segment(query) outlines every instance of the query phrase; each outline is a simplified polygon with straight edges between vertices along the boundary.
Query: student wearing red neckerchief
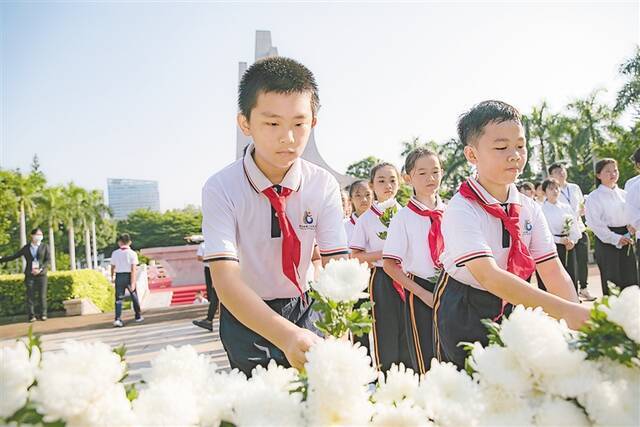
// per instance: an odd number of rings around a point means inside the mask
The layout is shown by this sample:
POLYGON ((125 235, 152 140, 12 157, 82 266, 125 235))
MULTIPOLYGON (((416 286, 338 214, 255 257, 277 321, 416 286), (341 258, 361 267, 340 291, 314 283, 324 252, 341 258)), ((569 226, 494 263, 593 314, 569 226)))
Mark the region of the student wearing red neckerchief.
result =
POLYGON ((420 374, 426 373, 434 356, 433 345, 433 293, 442 265, 439 259, 444 247, 441 231, 441 220, 445 207, 438 193, 442 177, 442 166, 437 154, 425 148, 417 148, 407 155, 404 168, 405 179, 413 188, 413 196, 405 207, 398 212, 391 221, 383 252, 384 268, 386 273, 405 288, 408 293, 406 308, 406 330, 409 335, 408 340, 412 345, 413 369, 420 374))
POLYGON ((499 321, 510 311, 511 305, 540 306, 552 317, 565 319, 569 327, 577 329, 589 318, 589 309, 579 304, 576 292, 569 276, 558 259, 554 242, 539 204, 527 197, 521 195, 514 184, 527 161, 527 153, 521 114, 513 107, 501 101, 484 101, 460 117, 458 131, 467 161, 476 167, 477 174, 462 184, 459 191, 450 201, 442 219, 442 232, 445 248, 441 258, 445 270, 437 285, 434 301, 434 327, 436 356, 440 361, 452 362, 463 369, 466 353, 459 343, 477 341, 488 346, 487 330, 481 323, 482 318, 499 321), (538 272, 546 285, 548 293, 534 287, 527 282, 534 270, 538 272))

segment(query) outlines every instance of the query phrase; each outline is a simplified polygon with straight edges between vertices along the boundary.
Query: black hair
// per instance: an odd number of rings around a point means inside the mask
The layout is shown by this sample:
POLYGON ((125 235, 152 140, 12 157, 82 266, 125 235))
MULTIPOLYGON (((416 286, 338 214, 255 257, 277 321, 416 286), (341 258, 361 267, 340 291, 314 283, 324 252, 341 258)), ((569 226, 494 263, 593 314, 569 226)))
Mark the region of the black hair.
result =
POLYGON ((595 164, 595 170, 596 178, 595 176, 596 187, 603 183, 601 181, 597 176, 597 174, 601 173, 605 166, 609 164, 616 164, 617 166, 617 162, 615 159, 611 158, 604 158, 600 160, 595 164))
POLYGON ((500 123, 509 121, 513 121, 521 125, 522 123, 522 117, 519 111, 514 107, 501 101, 493 100, 488 100, 475 105, 468 111, 460 116, 457 127, 458 135, 460 142, 465 146, 471 144, 473 140, 482 135, 485 126, 490 123, 500 123))
POLYGON ((311 92, 311 106, 314 118, 319 108, 319 101, 318 88, 312 72, 302 64, 292 59, 284 57, 269 57, 257 61, 246 70, 241 79, 238 91, 238 105, 240 113, 249 121, 251 110, 255 107, 259 94, 272 92, 282 94, 302 93, 311 92))
POLYGON ((127 244, 131 243, 131 238, 129 234, 127 233, 123 233, 118 236, 117 241, 127 244))
POLYGON ((35 228, 31 230, 30 235, 34 235, 38 233, 38 232, 42 233, 42 229, 38 227, 39 228, 35 228))
POLYGON ((366 188, 370 189, 368 181, 361 179, 353 182, 348 188, 348 194, 350 201, 351 207, 353 212, 356 212, 357 210, 355 206, 351 200, 354 192, 357 187, 361 185, 365 186, 366 188))
POLYGON ((562 169, 566 169, 566 166, 562 163, 557 162, 555 163, 554 163, 548 167, 548 174, 552 174, 554 170, 562 168, 562 169))
POLYGON ((631 158, 632 161, 637 165, 639 165, 640 163, 640 148, 638 148, 634 153, 631 158))
POLYGON ((535 187, 533 183, 527 181, 520 183, 520 187, 521 191, 523 189, 531 191, 535 191, 535 187))
MULTIPOLYGON (((377 171, 384 167, 390 166, 395 171, 396 177, 399 181, 400 179, 400 173, 397 168, 396 166, 391 163, 387 162, 381 162, 372 167, 370 171, 370 182, 372 185, 377 171)), ((377 201, 377 196, 373 190, 374 189, 372 189, 375 201, 376 199, 377 201)))
POLYGON ((559 187, 559 183, 555 178, 551 178, 549 177, 544 180, 541 185, 542 185, 542 190, 546 192, 547 188, 551 187, 549 186, 554 186, 559 187))
POLYGON ((428 156, 435 156, 437 159, 439 164, 442 165, 442 163, 438 155, 435 151, 431 150, 426 147, 418 147, 413 150, 406 156, 405 161, 403 168, 404 173, 409 174, 413 170, 418 159, 428 156))

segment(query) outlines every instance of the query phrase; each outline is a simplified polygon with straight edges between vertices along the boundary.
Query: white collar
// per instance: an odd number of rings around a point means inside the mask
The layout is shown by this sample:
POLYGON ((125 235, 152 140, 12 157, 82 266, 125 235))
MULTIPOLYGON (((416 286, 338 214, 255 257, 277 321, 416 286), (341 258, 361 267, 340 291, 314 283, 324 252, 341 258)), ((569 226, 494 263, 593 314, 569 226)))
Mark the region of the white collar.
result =
MULTIPOLYGON (((412 196, 410 200, 419 210, 423 211, 432 210, 430 208, 422 203, 414 196, 412 196)), ((440 196, 436 196, 436 205, 434 209, 433 210, 444 210, 444 204, 441 199, 440 196)))
POLYGON ((489 205, 496 204, 504 205, 505 204, 513 204, 522 205, 521 197, 521 193, 517 189, 514 183, 510 184, 508 192, 508 196, 506 202, 500 202, 494 197, 477 181, 475 177, 470 177, 468 181, 473 190, 476 192, 484 203, 489 205))
MULTIPOLYGON (((252 155, 255 148, 253 143, 250 144, 245 153, 243 160, 243 165, 245 173, 252 187, 256 192, 261 193, 266 189, 274 186, 258 167, 255 162, 252 155)), ((294 191, 299 191, 302 182, 301 159, 297 158, 287 172, 279 185, 290 189, 294 191)))

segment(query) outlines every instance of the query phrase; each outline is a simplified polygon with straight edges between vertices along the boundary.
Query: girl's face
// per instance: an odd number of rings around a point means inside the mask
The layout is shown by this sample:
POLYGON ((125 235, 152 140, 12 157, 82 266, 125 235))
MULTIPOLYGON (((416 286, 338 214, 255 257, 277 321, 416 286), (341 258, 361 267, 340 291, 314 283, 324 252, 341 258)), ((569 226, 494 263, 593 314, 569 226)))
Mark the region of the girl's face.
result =
POLYGON ((556 203, 559 196, 559 190, 558 186, 554 185, 548 185, 544 193, 548 202, 552 203, 556 203))
POLYGON ((437 192, 441 183, 442 177, 442 170, 438 157, 433 155, 421 156, 416 161, 414 167, 407 176, 408 183, 412 185, 417 195, 429 196, 437 192))
POLYGON ((535 195, 538 200, 544 200, 545 196, 545 192, 542 190, 542 186, 540 185, 538 185, 535 189, 535 195))
POLYGON ((383 166, 377 170, 373 179, 372 187, 378 202, 383 202, 396 196, 399 186, 399 178, 395 168, 391 166, 383 166))
POLYGON ((603 167, 600 173, 596 174, 597 177, 602 183, 604 185, 611 188, 615 187, 619 178, 619 173, 618 168, 616 163, 609 163, 603 167))
POLYGON ((342 203, 344 215, 345 217, 349 217, 351 215, 352 209, 351 205, 349 201, 349 195, 344 192, 343 191, 341 195, 342 197, 342 203))
POLYGON ((351 195, 351 202, 355 211, 356 215, 359 216, 370 208, 373 200, 373 194, 370 188, 367 184, 363 182, 356 186, 353 191, 351 195))

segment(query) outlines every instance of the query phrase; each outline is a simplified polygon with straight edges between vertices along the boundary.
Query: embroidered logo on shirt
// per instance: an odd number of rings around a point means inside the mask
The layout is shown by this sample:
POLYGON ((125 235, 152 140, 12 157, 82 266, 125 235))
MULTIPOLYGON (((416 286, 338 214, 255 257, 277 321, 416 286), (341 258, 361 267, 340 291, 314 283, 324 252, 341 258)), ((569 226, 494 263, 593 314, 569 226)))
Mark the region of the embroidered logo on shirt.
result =
POLYGON ((524 226, 523 235, 530 235, 532 231, 533 226, 530 220, 526 218, 524 226))
POLYGON ((305 210, 304 214, 302 218, 302 223, 298 226, 302 230, 315 230, 316 226, 315 221, 312 214, 310 210, 305 210))

